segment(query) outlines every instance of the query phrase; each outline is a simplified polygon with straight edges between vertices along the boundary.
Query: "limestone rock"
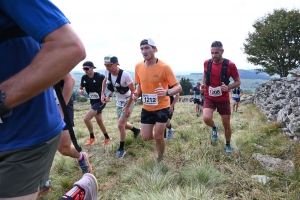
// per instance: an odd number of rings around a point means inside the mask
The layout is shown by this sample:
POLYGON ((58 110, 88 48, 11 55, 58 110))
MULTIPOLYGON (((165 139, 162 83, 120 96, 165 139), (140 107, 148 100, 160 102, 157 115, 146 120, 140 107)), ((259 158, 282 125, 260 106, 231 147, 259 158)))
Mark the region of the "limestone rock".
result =
POLYGON ((264 155, 259 153, 256 153, 252 154, 253 159, 254 158, 266 169, 273 171, 277 170, 282 172, 285 173, 292 173, 294 170, 294 165, 293 161, 289 160, 284 160, 267 155, 264 155))

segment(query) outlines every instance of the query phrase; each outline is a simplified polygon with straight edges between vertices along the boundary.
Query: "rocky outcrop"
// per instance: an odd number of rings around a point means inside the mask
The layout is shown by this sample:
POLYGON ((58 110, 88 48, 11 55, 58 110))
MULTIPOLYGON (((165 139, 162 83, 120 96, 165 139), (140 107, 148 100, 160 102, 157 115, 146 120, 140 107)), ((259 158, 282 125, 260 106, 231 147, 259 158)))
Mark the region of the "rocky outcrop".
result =
POLYGON ((244 99, 245 104, 249 103, 253 103, 257 105, 266 116, 269 122, 278 122, 280 127, 286 135, 295 140, 299 140, 300 136, 300 70, 292 70, 288 72, 291 74, 291 77, 277 78, 273 78, 269 81, 265 83, 260 85, 253 94, 244 99))
POLYGON ((289 160, 284 160, 277 158, 275 158, 269 155, 264 155, 259 153, 255 153, 251 155, 253 156, 252 157, 258 161, 265 169, 272 171, 280 171, 284 173, 293 173, 295 169, 295 167, 293 161, 289 160))

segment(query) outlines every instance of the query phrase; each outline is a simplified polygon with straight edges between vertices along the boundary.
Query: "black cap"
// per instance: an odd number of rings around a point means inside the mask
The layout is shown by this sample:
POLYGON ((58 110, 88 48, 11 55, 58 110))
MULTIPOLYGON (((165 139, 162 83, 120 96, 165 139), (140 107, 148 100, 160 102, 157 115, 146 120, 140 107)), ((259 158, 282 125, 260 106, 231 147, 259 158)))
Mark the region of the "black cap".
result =
POLYGON ((91 67, 96 68, 93 63, 94 62, 88 61, 87 61, 83 63, 83 66, 87 66, 91 67))

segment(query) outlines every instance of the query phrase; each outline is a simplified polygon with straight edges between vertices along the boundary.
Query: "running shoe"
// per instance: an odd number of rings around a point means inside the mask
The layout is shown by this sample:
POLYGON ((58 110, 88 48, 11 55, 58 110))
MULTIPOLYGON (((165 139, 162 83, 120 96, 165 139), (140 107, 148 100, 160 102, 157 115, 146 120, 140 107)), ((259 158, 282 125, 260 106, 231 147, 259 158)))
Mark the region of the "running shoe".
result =
POLYGON ((92 173, 92 167, 90 163, 89 162, 89 157, 87 153, 85 152, 82 153, 83 159, 80 161, 78 161, 79 164, 83 174, 88 173, 92 173))
POLYGON ((226 144, 226 153, 232 153, 232 148, 230 144, 226 144))
POLYGON ((96 140, 96 138, 89 138, 87 142, 84 144, 87 146, 91 146, 96 140))
POLYGON ((134 132, 134 138, 136 139, 139 135, 141 131, 140 127, 138 130, 137 128, 134 132))
POLYGON ((173 138, 174 130, 173 128, 169 129, 168 130, 168 134, 167 139, 172 139, 173 138))
POLYGON ((84 200, 98 200, 98 183, 96 179, 93 175, 89 173, 85 173, 82 178, 78 181, 74 183, 74 186, 77 186, 85 190, 85 195, 84 200))
POLYGON ((116 154, 118 158, 123 158, 125 156, 126 152, 123 148, 122 150, 119 149, 116 154))
POLYGON ((40 188, 38 195, 38 197, 40 197, 50 192, 51 190, 50 185, 51 187, 51 180, 48 180, 42 188, 40 188))
POLYGON ((162 163, 163 161, 163 156, 161 156, 157 158, 157 163, 162 163))
POLYGON ((111 140, 111 138, 107 138, 109 139, 104 139, 104 141, 102 145, 103 146, 107 145, 111 140))
POLYGON ((218 127, 217 126, 214 128, 212 128, 211 139, 213 141, 217 141, 218 140, 218 136, 217 133, 218 127))

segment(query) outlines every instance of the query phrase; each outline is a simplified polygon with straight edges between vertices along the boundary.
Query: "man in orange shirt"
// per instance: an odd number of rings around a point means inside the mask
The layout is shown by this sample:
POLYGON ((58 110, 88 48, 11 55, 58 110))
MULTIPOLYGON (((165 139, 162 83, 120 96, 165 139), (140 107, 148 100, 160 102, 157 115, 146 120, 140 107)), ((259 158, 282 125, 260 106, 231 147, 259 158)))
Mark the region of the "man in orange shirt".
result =
POLYGON ((170 66, 159 60, 155 56, 157 49, 154 41, 150 38, 141 41, 140 46, 141 52, 143 56, 144 61, 138 63, 135 68, 135 81, 138 85, 133 95, 133 100, 136 101, 139 95, 142 94, 142 100, 143 102, 141 116, 141 132, 143 140, 147 141, 155 139, 156 141, 156 147, 158 152, 158 156, 157 160, 158 162, 162 161, 165 149, 164 132, 168 118, 169 114, 169 110, 170 104, 169 96, 182 92, 182 87, 178 82, 170 66), (168 85, 172 87, 171 89, 168 89, 168 85))

